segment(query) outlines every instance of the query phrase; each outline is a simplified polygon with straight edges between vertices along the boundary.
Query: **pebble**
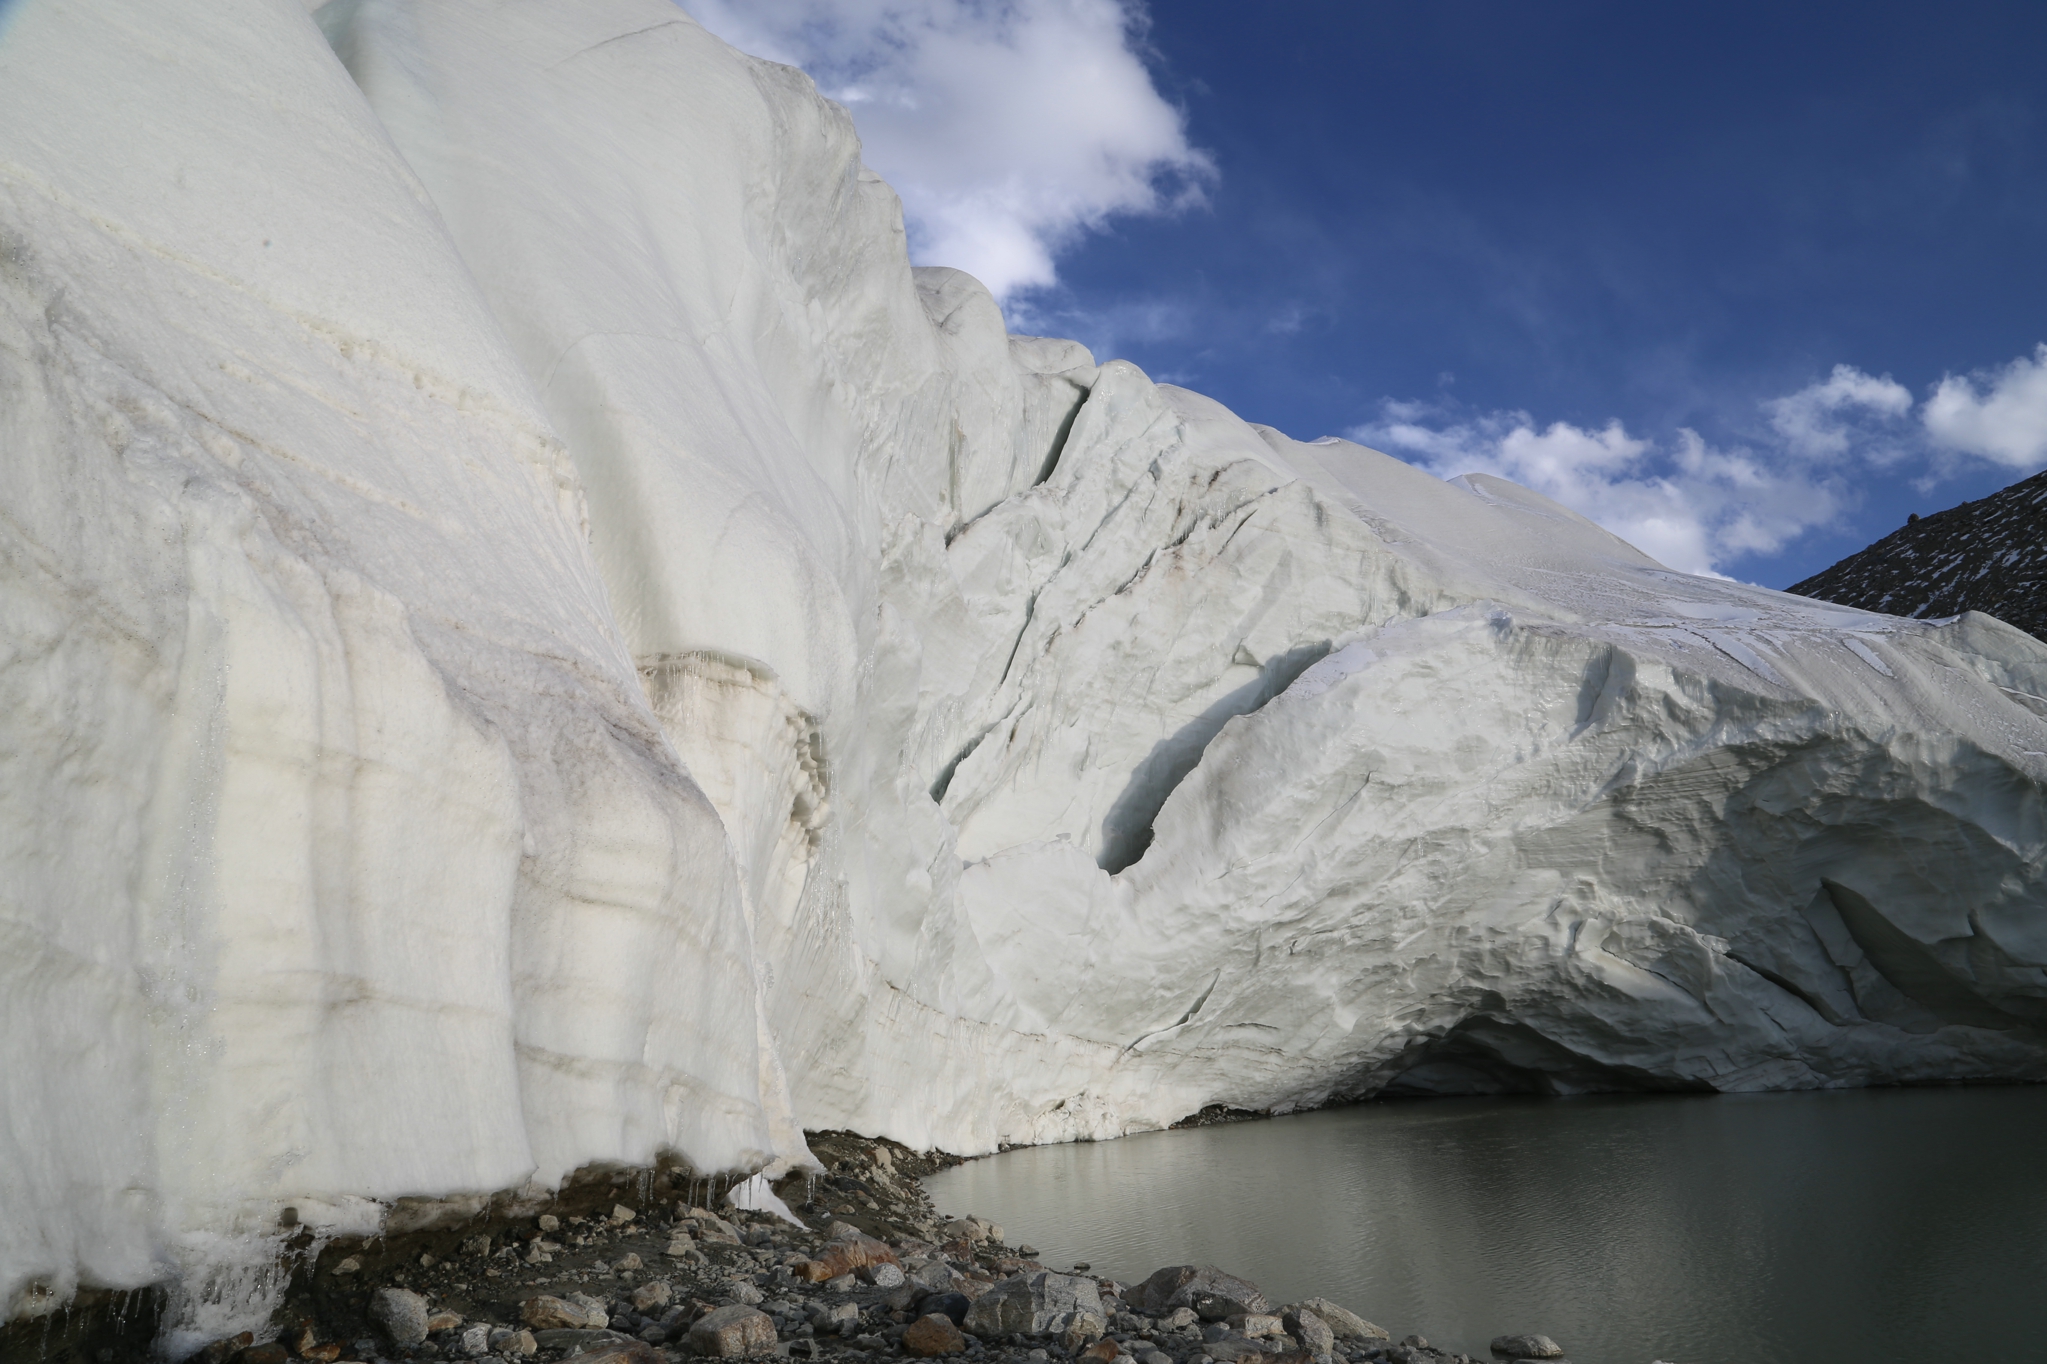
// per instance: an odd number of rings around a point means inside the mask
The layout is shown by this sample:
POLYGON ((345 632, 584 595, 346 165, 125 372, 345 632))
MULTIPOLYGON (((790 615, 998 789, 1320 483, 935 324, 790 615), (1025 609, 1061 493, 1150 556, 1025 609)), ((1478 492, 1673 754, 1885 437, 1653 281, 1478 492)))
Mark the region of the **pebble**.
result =
MULTIPOLYGON (((434 1357, 511 1364, 573 1352, 576 1364, 685 1364, 689 1356, 737 1359, 774 1354, 807 1364, 887 1364, 888 1360, 949 1358, 973 1364, 1464 1364, 1462 1359, 1416 1338, 1392 1345, 1385 1330, 1324 1298, 1271 1306, 1255 1284, 1210 1265, 1169 1266, 1136 1285, 1046 1270, 985 1218, 936 1219, 911 1176, 879 1158, 857 1164, 844 1137, 828 1133, 812 1149, 848 1178, 829 1176, 786 1197, 821 1233, 750 1213, 717 1214, 686 1204, 648 1202, 620 1218, 622 1202, 572 1215, 566 1208, 503 1230, 431 1243, 438 1262, 421 1269, 419 1243, 387 1292, 417 1299, 426 1341, 406 1345, 359 1342, 351 1354, 306 1338, 331 1361, 434 1357), (550 1266, 538 1275, 519 1262, 533 1257, 550 1266)), ((338 1292, 376 1290, 352 1255, 325 1272, 338 1292)), ((1494 1359, 1558 1364, 1552 1341, 1494 1359)), ((255 1344, 245 1338, 210 1364, 259 1364, 233 1358, 255 1344)), ((323 1358, 297 1346, 297 1360, 323 1358)))

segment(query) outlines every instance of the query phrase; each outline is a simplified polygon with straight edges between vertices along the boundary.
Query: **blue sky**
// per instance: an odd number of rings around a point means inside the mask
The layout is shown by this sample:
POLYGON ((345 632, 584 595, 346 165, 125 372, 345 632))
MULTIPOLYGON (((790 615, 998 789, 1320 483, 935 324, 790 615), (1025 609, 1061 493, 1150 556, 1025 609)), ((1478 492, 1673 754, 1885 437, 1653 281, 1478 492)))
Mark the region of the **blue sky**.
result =
POLYGON ((1301 438, 1346 434, 1445 474, 1483 467, 1540 487, 1677 565, 1783 587, 1924 512, 1982 495, 2047 465, 2047 213, 2047 4, 1667 4, 1450 0, 1119 3, 1115 0, 684 0, 691 11, 746 49, 803 65, 853 112, 873 164, 903 192, 920 263, 962 264, 997 288, 1016 328, 1074 336, 1301 438))

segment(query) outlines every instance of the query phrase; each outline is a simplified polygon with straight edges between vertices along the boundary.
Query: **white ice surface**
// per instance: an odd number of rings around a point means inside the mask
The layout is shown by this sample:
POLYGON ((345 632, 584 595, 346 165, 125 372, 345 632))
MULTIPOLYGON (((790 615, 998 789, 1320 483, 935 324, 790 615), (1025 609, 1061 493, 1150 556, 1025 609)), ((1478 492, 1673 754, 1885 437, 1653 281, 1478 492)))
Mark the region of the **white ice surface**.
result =
POLYGON ((0 40, 0 1092, 0 1294, 128 1284, 230 1262, 292 1204, 315 1227, 368 1226, 398 1197, 460 1197, 672 1151, 710 1172, 806 1159, 799 1128, 849 1127, 958 1151, 1156 1128, 1212 1103, 1282 1109, 1388 1089, 1756 1088, 2045 1075, 2047 649, 1987 617, 1907 622, 1673 572, 1537 494, 1478 474, 1449 484, 1347 442, 1299 443, 1067 341, 1009 337, 987 292, 958 271, 909 268, 895 196, 861 166, 850 122, 797 72, 735 54, 663 0, 334 0, 309 17, 288 0, 23 2, 0 40))

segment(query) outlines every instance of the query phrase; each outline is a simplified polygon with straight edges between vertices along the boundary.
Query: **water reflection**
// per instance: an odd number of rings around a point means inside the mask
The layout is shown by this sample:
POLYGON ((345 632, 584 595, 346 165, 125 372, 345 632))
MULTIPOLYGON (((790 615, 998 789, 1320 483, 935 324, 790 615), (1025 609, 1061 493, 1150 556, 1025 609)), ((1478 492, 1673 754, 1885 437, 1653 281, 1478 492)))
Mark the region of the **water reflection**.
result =
POLYGON ((1775 1095, 1439 1100, 1359 1106, 1260 1122, 1012 1152, 951 1170, 927 1182, 942 1210, 990 1216, 1054 1267, 1090 1259, 1096 1272, 1132 1280, 1167 1262, 1212 1262, 1257 1280, 1276 1301, 1323 1293, 1394 1331, 1481 1355, 1494 1335, 1538 1329, 1562 1341, 1578 1364, 1917 1360, 1930 1354, 2047 1360, 2047 1089, 2037 1087, 1775 1095))

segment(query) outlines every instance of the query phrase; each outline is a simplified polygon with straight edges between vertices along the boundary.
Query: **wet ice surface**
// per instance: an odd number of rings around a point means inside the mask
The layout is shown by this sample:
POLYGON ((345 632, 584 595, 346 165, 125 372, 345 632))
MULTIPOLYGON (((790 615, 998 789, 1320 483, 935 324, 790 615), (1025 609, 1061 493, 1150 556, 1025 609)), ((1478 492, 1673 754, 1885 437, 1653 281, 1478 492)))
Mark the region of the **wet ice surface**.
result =
POLYGON ((1048 1267, 1088 1260, 1096 1272, 1130 1280, 1170 1262, 1210 1262, 1255 1280, 1277 1302, 1324 1294, 1400 1336, 1417 1330, 1436 1345, 1480 1353, 1502 1332, 1541 1331, 1560 1341, 1577 1364, 1853 1359, 1875 1363, 1933 1357, 2038 1358, 2038 1295, 2047 1278, 2047 1178, 2036 1145, 2047 1116, 2047 1087, 1718 1096, 1434 1100, 1357 1106, 1265 1121, 1010 1152, 943 1172, 925 1181, 940 1209, 986 1215, 1038 1248, 1048 1267))

